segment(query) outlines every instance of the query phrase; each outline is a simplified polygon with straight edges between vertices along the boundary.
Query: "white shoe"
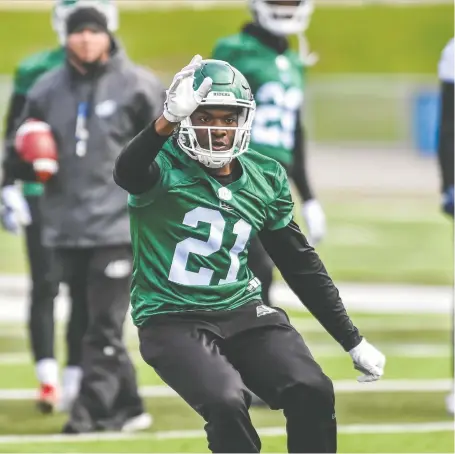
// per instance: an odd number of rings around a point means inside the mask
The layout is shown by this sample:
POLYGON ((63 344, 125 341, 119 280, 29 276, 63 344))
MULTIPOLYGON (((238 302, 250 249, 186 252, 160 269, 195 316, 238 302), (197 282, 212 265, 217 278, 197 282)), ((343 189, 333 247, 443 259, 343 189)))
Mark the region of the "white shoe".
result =
POLYGON ((70 413, 73 405, 78 395, 78 390, 74 391, 74 390, 69 391, 68 389, 63 389, 62 391, 61 398, 57 406, 57 410, 62 413, 70 413))
POLYGON ((453 416, 455 412, 455 393, 453 392, 447 396, 445 401, 446 403, 446 408, 448 413, 453 416))
POLYGON ((153 419, 149 413, 145 413, 145 412, 137 416, 131 418, 126 421, 122 428, 122 432, 135 432, 148 429, 153 425, 153 419))
POLYGON ((63 371, 62 381, 61 398, 57 411, 69 413, 79 393, 82 376, 82 371, 80 367, 74 366, 67 366, 63 371))

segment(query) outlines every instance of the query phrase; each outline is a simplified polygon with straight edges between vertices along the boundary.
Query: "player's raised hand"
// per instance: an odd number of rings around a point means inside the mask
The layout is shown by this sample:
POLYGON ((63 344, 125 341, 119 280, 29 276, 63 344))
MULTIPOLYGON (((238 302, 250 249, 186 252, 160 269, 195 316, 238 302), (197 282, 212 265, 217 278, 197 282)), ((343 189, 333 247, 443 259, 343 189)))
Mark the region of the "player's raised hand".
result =
POLYGON ((170 123, 178 123, 188 117, 197 109, 203 98, 207 96, 212 86, 212 79, 208 77, 205 78, 198 89, 194 90, 193 86, 194 80, 194 73, 201 67, 202 57, 197 54, 186 67, 176 74, 169 88, 166 92, 166 98, 163 115, 170 123))
POLYGON ((355 347, 349 351, 354 364, 354 368, 364 374, 356 379, 360 382, 369 382, 378 380, 384 373, 384 368, 386 361, 385 356, 373 346, 367 342, 364 337, 361 342, 355 347))

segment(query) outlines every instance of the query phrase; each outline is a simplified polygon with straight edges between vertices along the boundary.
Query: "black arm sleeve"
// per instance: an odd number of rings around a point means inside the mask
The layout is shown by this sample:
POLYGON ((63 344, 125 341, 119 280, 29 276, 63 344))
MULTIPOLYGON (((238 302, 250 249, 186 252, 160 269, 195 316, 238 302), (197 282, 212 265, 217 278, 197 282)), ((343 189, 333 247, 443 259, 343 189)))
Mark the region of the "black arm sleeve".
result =
POLYGON ((347 351, 359 344, 361 340, 361 336, 347 314, 338 291, 315 250, 311 247, 295 222, 291 221, 286 227, 275 231, 263 230, 259 235, 261 242, 291 288, 303 303, 333 338, 347 351))
POLYGON ((141 194, 152 188, 159 179, 160 175, 160 171, 158 165, 154 162, 156 157, 164 144, 169 137, 158 135, 155 129, 155 122, 153 122, 139 133, 137 136, 128 143, 117 158, 113 174, 115 183, 132 194, 141 194))
POLYGON ((438 154, 439 164, 442 180, 442 191, 444 191, 450 186, 454 186, 454 84, 449 82, 443 82, 441 86, 441 103, 440 120, 439 139, 438 154))
POLYGON ((297 120, 295 134, 294 157, 292 166, 290 170, 290 175, 295 184, 301 198, 305 201, 315 198, 310 186, 309 179, 307 173, 305 151, 306 151, 305 132, 302 122, 301 114, 299 113, 297 120))
POLYGON ((26 103, 26 95, 14 93, 11 97, 7 113, 6 119, 4 139, 4 153, 2 165, 3 173, 1 186, 5 186, 14 184, 16 178, 22 177, 27 180, 34 180, 36 177, 30 164, 21 161, 15 151, 13 142, 14 138, 14 133, 26 103))

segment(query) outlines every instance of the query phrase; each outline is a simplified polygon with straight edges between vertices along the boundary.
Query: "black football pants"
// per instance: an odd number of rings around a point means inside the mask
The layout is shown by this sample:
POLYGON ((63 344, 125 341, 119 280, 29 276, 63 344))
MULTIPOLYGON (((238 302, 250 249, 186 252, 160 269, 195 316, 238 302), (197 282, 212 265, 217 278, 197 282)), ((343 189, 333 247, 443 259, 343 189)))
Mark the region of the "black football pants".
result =
POLYGON ((132 254, 130 245, 80 249, 57 249, 57 255, 63 268, 64 280, 68 283, 73 300, 73 305, 80 305, 86 308, 88 323, 82 344, 82 367, 83 375, 79 395, 72 408, 69 421, 63 431, 70 433, 90 432, 100 430, 116 430, 121 428, 126 420, 143 412, 143 405, 138 393, 135 369, 130 359, 123 341, 123 326, 129 305, 129 291, 132 261, 132 254))
POLYGON ((261 302, 253 302, 232 311, 214 312, 189 312, 185 314, 167 314, 152 316, 139 330, 140 348, 142 357, 170 387, 174 389, 187 403, 205 419, 209 449, 213 452, 260 452, 261 442, 249 416, 250 395, 248 389, 252 390, 273 409, 284 409, 288 439, 288 451, 296 453, 336 453, 336 424, 332 383, 312 357, 300 334, 291 326, 284 311, 275 307, 268 312, 257 309, 261 302))
MULTIPOLYGON (((26 245, 31 281, 29 316, 28 324, 30 341, 35 362, 47 358, 54 358, 54 300, 58 293, 58 277, 53 267, 59 267, 54 261, 55 257, 51 249, 43 246, 41 238, 41 219, 40 196, 27 196, 26 199, 30 209, 32 223, 26 227, 26 245)), ((81 358, 81 341, 86 328, 86 311, 84 307, 78 306, 73 306, 67 328, 67 366, 79 366, 81 358)))

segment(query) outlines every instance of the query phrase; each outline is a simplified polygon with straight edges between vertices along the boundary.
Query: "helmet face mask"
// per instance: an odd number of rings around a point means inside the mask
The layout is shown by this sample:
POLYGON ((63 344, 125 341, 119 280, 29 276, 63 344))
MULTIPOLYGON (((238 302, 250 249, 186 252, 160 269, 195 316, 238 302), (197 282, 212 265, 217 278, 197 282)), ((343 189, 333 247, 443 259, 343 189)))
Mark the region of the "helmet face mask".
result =
POLYGON ((302 33, 307 29, 314 9, 313 0, 300 0, 297 5, 280 4, 280 2, 270 2, 267 0, 249 0, 250 8, 257 21, 263 28, 276 35, 283 36, 302 33))
POLYGON ((97 9, 106 16, 109 30, 114 33, 118 28, 119 19, 118 10, 113 1, 109 0, 57 0, 53 9, 52 16, 52 26, 57 34, 61 45, 65 45, 66 41, 66 21, 68 17, 75 9, 91 7, 97 9))
POLYGON ((200 69, 195 72, 194 90, 198 88, 205 77, 211 77, 213 81, 212 88, 207 97, 203 99, 198 110, 205 110, 218 109, 223 111, 235 109, 237 113, 237 126, 202 126, 193 124, 191 117, 187 117, 180 124, 177 139, 180 148, 193 159, 198 161, 208 168, 221 168, 228 164, 234 159, 248 150, 251 134, 251 130, 255 112, 255 104, 250 87, 242 74, 226 62, 215 60, 204 60, 200 69), (229 149, 218 150, 214 149, 213 142, 215 140, 212 136, 213 130, 225 130, 232 141, 229 149), (204 129, 207 135, 207 144, 201 145, 198 139, 204 129))

